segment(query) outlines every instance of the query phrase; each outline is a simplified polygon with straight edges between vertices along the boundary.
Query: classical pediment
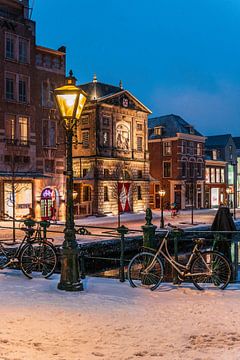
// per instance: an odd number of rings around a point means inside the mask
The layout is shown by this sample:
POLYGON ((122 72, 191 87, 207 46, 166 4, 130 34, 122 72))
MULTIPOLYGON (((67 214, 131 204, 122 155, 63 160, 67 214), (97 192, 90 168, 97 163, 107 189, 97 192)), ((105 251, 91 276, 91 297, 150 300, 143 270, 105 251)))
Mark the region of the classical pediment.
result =
POLYGON ((127 90, 123 90, 123 91, 110 95, 104 96, 100 98, 98 98, 97 102, 104 103, 117 106, 120 106, 124 108, 129 109, 140 111, 142 111, 150 114, 152 110, 150 110, 128 91, 127 90))

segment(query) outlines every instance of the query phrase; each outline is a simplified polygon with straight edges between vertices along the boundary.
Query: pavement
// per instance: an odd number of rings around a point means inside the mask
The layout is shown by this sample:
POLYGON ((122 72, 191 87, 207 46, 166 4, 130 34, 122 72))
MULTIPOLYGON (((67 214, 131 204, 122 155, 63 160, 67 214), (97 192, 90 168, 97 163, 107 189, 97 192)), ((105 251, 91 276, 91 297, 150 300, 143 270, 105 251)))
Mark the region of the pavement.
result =
MULTIPOLYGON (((91 233, 91 235, 77 235, 77 240, 81 243, 113 238, 116 233, 107 228, 118 228, 118 220, 117 216, 103 216, 99 217, 95 216, 90 216, 88 217, 75 220, 75 224, 78 226, 85 226, 91 233), (104 229, 100 229, 97 227, 107 227, 104 229)), ((172 217, 170 211, 164 211, 164 217, 165 225, 170 223, 181 228, 198 227, 198 226, 211 224, 218 209, 204 209, 202 210, 194 210, 193 215, 194 224, 191 223, 192 217, 191 210, 187 210, 181 211, 179 215, 172 217)), ((125 213, 120 216, 121 224, 126 226, 133 231, 130 234, 135 235, 141 234, 142 229, 141 226, 145 224, 145 212, 140 213, 125 213)), ((54 238, 54 244, 61 244, 64 238, 63 234, 64 226, 65 226, 63 222, 58 222, 55 224, 53 223, 49 229, 48 236, 54 238)), ((12 237, 12 221, 0 221, 0 240, 7 240, 11 241, 12 237)), ((152 212, 153 216, 152 223, 159 228, 160 224, 160 210, 153 210, 152 212)), ((19 240, 23 238, 24 234, 23 230, 20 229, 20 223, 17 223, 16 238, 19 240)), ((236 211, 237 218, 240 218, 240 210, 236 211)))

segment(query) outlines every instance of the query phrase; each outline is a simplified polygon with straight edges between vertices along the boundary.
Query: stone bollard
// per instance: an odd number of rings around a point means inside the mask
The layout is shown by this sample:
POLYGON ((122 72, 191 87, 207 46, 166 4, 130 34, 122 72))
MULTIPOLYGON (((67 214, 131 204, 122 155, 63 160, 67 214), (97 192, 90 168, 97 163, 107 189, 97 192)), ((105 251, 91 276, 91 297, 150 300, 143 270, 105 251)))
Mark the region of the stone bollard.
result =
POLYGON ((143 246, 155 249, 156 247, 156 242, 155 233, 157 226, 153 225, 152 222, 152 212, 150 208, 147 208, 146 211, 146 217, 145 215, 146 224, 142 226, 143 234, 143 246))

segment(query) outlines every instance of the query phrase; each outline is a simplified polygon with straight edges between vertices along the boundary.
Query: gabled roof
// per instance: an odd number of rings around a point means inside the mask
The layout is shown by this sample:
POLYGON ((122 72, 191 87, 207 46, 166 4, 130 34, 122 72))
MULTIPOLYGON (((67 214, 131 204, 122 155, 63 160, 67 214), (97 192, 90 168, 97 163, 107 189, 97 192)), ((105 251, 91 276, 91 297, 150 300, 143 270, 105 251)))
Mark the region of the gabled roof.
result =
POLYGON ((95 81, 84 84, 80 85, 80 86, 88 95, 90 100, 96 100, 102 97, 109 95, 115 94, 122 91, 123 90, 119 87, 118 87, 111 85, 102 83, 100 82, 95 81))
POLYGON ((189 134, 199 136, 203 136, 202 134, 198 132, 195 128, 178 115, 170 114, 171 115, 166 115, 158 117, 148 119, 149 137, 149 139, 156 139, 161 137, 166 138, 170 137, 174 137, 179 133, 189 134), (154 132, 154 128, 157 127, 161 127, 163 128, 163 132, 161 136, 159 135, 155 135, 154 132))
POLYGON ((119 87, 107 84, 102 83, 95 80, 89 83, 84 84, 80 85, 80 88, 86 92, 90 101, 103 102, 112 98, 123 95, 123 94, 130 98, 136 104, 140 107, 142 111, 146 112, 151 114, 152 112, 133 95, 127 90, 122 89, 122 87, 119 87))
POLYGON ((220 135, 208 136, 206 142, 205 141, 205 146, 208 148, 224 148, 227 144, 230 138, 231 138, 231 134, 222 134, 224 135, 220 135))

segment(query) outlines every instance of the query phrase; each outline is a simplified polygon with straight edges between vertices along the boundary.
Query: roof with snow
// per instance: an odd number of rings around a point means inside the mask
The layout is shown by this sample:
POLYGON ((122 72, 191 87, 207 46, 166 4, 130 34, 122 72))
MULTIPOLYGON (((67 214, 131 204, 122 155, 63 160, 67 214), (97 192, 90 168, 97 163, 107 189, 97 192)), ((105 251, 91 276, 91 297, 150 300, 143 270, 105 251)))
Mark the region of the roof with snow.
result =
POLYGON ((181 133, 194 135, 199 136, 203 136, 202 134, 197 131, 194 127, 179 116, 178 115, 170 114, 171 115, 166 115, 158 117, 148 119, 149 137, 149 139, 166 138, 171 137, 175 137, 177 133, 181 133), (162 135, 158 135, 154 134, 154 128, 157 127, 161 127, 162 129, 162 135))
POLYGON ((208 136, 206 140, 205 145, 208 148, 224 148, 227 144, 230 138, 231 138, 231 134, 222 134, 224 135, 220 135, 208 136))

